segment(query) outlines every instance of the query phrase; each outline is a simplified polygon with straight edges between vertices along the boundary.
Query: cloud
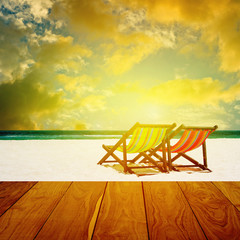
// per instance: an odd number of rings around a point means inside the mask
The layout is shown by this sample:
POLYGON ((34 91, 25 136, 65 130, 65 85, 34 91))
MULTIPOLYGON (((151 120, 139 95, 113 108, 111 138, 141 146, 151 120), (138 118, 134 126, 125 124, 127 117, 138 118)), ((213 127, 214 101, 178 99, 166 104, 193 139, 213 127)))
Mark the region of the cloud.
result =
POLYGON ((173 48, 175 44, 175 37, 174 33, 170 27, 169 29, 169 26, 162 24, 154 24, 148 21, 145 11, 141 9, 135 10, 131 10, 127 8, 128 9, 121 10, 121 17, 119 17, 119 22, 117 26, 119 35, 117 35, 117 38, 124 39, 129 38, 129 42, 131 42, 134 37, 139 34, 145 35, 155 41, 161 43, 162 46, 165 47, 173 48))
POLYGON ((26 45, 22 39, 24 38, 27 33, 27 31, 23 29, 19 29, 15 24, 11 23, 7 25, 0 21, 0 33, 1 31, 0 42, 0 83, 2 82, 11 81, 13 77, 18 77, 22 75, 28 67, 29 64, 32 64, 33 60, 30 54, 26 45))
POLYGON ((161 26, 153 26, 146 22, 146 17, 143 11, 139 10, 134 12, 120 6, 117 6, 110 1, 106 2, 99 0, 88 1, 84 0, 80 1, 74 0, 66 0, 56 3, 53 7, 52 15, 57 19, 62 18, 68 19, 70 28, 82 38, 90 39, 95 42, 106 42, 100 46, 102 46, 103 58, 104 60, 103 67, 108 72, 112 74, 119 75, 129 70, 136 64, 140 62, 148 56, 152 54, 162 47, 172 48, 175 43, 175 37, 173 32, 165 27, 161 26))
POLYGON ((90 95, 86 97, 81 99, 80 104, 80 106, 87 110, 87 111, 94 112, 100 110, 104 110, 105 106, 105 96, 101 95, 90 95))
POLYGON ((100 78, 84 74, 80 75, 72 76, 64 74, 56 74, 56 86, 60 89, 63 94, 62 99, 63 105, 58 111, 57 119, 53 118, 49 124, 49 126, 53 126, 62 129, 79 129, 77 130, 89 129, 94 121, 98 121, 95 115, 96 114, 100 115, 104 112, 106 104, 106 99, 109 95, 108 91, 99 89, 100 78), (89 120, 89 116, 93 116, 91 120, 89 120))
POLYGON ((240 70, 240 29, 239 25, 240 17, 240 2, 236 1, 224 0, 220 1, 214 0, 210 1, 206 0, 196 2, 193 0, 181 0, 177 1, 171 0, 156 1, 140 0, 131 1, 127 0, 115 1, 111 1, 118 6, 123 6, 128 7, 133 11, 140 10, 145 11, 148 21, 154 24, 158 23, 165 24, 174 29, 178 44, 177 48, 182 47, 181 53, 192 51, 195 51, 199 57, 206 57, 209 53, 216 54, 211 50, 214 48, 218 50, 217 56, 219 57, 220 65, 220 70, 228 72, 236 72, 240 70), (196 40, 194 41, 187 42, 189 28, 195 31, 196 40), (178 29, 174 28, 177 24, 177 28, 182 27, 182 32, 178 32, 178 29))
POLYGON ((62 104, 60 108, 58 109, 57 114, 50 116, 46 122, 46 117, 44 121, 45 125, 45 128, 52 129, 68 129, 70 130, 77 129, 75 130, 95 129, 97 125, 101 125, 99 119, 105 113, 106 107, 105 108, 106 102, 106 97, 101 94, 85 92, 82 96, 75 93, 71 94, 64 94, 61 101, 62 104), (96 117, 97 114, 100 117, 96 117))
POLYGON ((38 22, 42 22, 43 19, 47 18, 49 14, 49 10, 52 6, 54 1, 50 0, 40 0, 36 1, 28 0, 2 0, 1 2, 3 7, 5 8, 12 13, 18 14, 17 15, 18 19, 22 20, 24 19, 33 17, 34 21, 38 22))
POLYGON ((44 42, 53 43, 58 41, 59 37, 59 35, 53 33, 49 30, 46 30, 44 35, 40 37, 39 36, 39 40, 43 41, 44 42))
POLYGON ((62 103, 61 98, 62 93, 49 91, 46 87, 38 85, 35 78, 35 74, 31 73, 22 80, 18 80, 13 83, 4 83, 0 85, 0 129, 6 129, 10 130, 19 129, 36 129, 40 128, 39 123, 33 120, 34 116, 39 116, 43 115, 47 116, 49 113, 56 112, 60 107, 62 103))
POLYGON ((126 121, 143 121, 168 122, 177 120, 187 122, 190 118, 198 122, 212 123, 217 120, 224 127, 234 122, 236 127, 239 113, 240 87, 237 76, 220 72, 236 72, 240 70, 240 29, 239 25, 240 9, 238 1, 223 0, 219 1, 167 0, 159 1, 137 0, 91 0, 42 0, 37 2, 29 0, 3 1, 0 11, 0 80, 0 95, 1 107, 0 114, 5 116, 0 121, 2 128, 35 129, 40 128, 51 129, 83 129, 95 126, 108 128, 110 124, 114 126, 127 126, 126 121), (213 60, 215 67, 217 63, 220 71, 200 69, 194 73, 194 69, 200 61, 193 62, 196 56, 209 62, 213 60), (134 72, 136 64, 138 70, 143 67, 143 74, 134 72), (193 54, 190 59, 178 54, 193 54), (165 64, 169 59, 173 61, 169 64, 165 64), (167 70, 173 74, 164 74, 167 70), (174 71, 177 79, 173 80, 174 76, 174 71), (121 120, 126 117, 124 124, 121 120), (150 68, 157 68, 153 72, 150 68), (191 69, 187 74, 186 69, 191 69), (155 55, 148 59, 149 55, 155 55), (120 74, 124 75, 124 81, 120 74))
POLYGON ((116 50, 115 49, 109 57, 105 57, 105 61, 104 68, 106 68, 106 71, 117 75, 121 74, 131 69, 133 66, 141 61, 149 55, 155 52, 161 47, 161 43, 143 34, 137 34, 129 37, 128 41, 130 41, 130 44, 124 43, 123 47, 119 46, 116 50))
POLYGON ((70 76, 63 74, 58 74, 56 77, 59 84, 61 84, 61 85, 66 92, 70 92, 79 95, 77 96, 82 96, 86 94, 93 93, 95 90, 96 92, 96 86, 99 81, 99 79, 98 78, 94 78, 90 76, 85 74, 78 76, 70 76))
POLYGON ((36 1, 28 0, 25 2, 30 5, 30 12, 34 17, 35 21, 40 22, 43 18, 47 18, 49 14, 49 8, 50 10, 53 4, 53 1, 51 0, 40 0, 36 1))
POLYGON ((113 88, 113 92, 117 94, 127 94, 137 96, 139 104, 149 103, 167 106, 179 107, 182 106, 198 106, 196 107, 205 106, 219 106, 220 102, 229 103, 233 102, 240 99, 240 82, 227 88, 225 83, 218 80, 214 80, 210 78, 196 79, 178 79, 166 81, 154 86, 155 87, 147 88, 140 84, 136 82, 117 83, 113 88))
POLYGON ((58 36, 58 37, 57 41, 50 43, 42 44, 39 52, 36 58, 38 68, 39 67, 48 67, 50 64, 57 71, 73 72, 77 73, 81 70, 81 66, 85 65, 84 57, 90 57, 92 53, 87 47, 76 44, 73 43, 73 38, 69 36, 67 37, 58 36))
POLYGON ((142 32, 133 32, 125 34, 123 33, 116 34, 113 38, 113 42, 108 45, 107 44, 103 45, 104 49, 104 63, 103 67, 107 72, 112 74, 119 75, 124 73, 130 70, 134 65, 139 63, 149 56, 149 55, 154 54, 161 48, 173 48, 175 38, 171 31, 165 32, 158 29, 149 29, 142 32))
MULTIPOLYGON (((0 84, 0 113, 1 117, 0 124, 0 129, 67 129, 75 129, 75 121, 69 127, 63 122, 58 121, 57 116, 63 114, 69 102, 66 96, 76 87, 84 92, 90 91, 90 80, 83 76, 77 77, 80 73, 87 63, 86 59, 90 57, 92 53, 87 47, 74 42, 73 38, 69 36, 65 37, 57 34, 53 34, 50 30, 41 35, 35 34, 27 29, 21 29, 12 22, 6 24, 0 21, 0 28, 4 31, 0 38, 1 43, 0 48, 1 52, 0 63, 0 77, 2 81, 0 84), (60 81, 66 92, 63 92, 59 85, 60 81), (59 74, 61 77, 62 83, 58 78, 59 74), (87 81, 89 85, 88 90, 86 90, 87 86, 87 81), (66 74, 72 74, 68 78, 66 74)), ((74 113, 70 118, 74 118, 74 113)))
POLYGON ((180 0, 176 1, 172 0, 152 1, 144 0, 133 0, 135 1, 127 0, 123 0, 119 1, 112 1, 116 4, 123 4, 133 9, 144 9, 147 15, 150 20, 170 24, 168 23, 173 23, 178 22, 186 24, 197 24, 206 22, 214 18, 218 11, 224 9, 229 1, 228 0, 224 1, 220 1, 214 0, 211 1, 205 0, 196 3, 196 1, 192 0, 180 0))
POLYGON ((218 43, 219 51, 219 56, 221 61, 220 64, 220 69, 227 72, 236 72, 240 70, 240 13, 239 15, 240 9, 240 2, 234 4, 229 6, 227 11, 223 14, 216 20, 210 24, 206 30, 205 34, 203 36, 204 40, 211 45, 218 43))
POLYGON ((99 0, 91 0, 93 1, 83 0, 80 1, 76 0, 61 0, 63 1, 58 1, 53 5, 52 12, 52 16, 57 19, 65 18, 70 21, 70 25, 74 30, 76 32, 80 33, 92 31, 94 35, 98 34, 102 35, 103 33, 108 34, 115 32, 116 17, 112 15, 112 11, 111 6, 103 1, 99 0))
POLYGON ((203 105, 201 106, 180 106, 176 108, 172 108, 168 110, 167 114, 167 118, 170 119, 175 122, 179 125, 184 123, 185 125, 194 126, 211 126, 218 125, 221 130, 225 129, 229 129, 229 121, 230 115, 226 112, 222 106, 203 105))
POLYGON ((136 121, 146 123, 162 123, 177 122, 177 124, 212 126, 218 124, 221 129, 237 129, 237 121, 239 113, 240 91, 240 84, 237 83, 229 87, 223 82, 218 80, 214 80, 210 77, 201 79, 179 79, 162 82, 153 87, 149 88, 138 82, 117 82, 111 90, 114 94, 106 104, 105 115, 112 121, 116 120, 116 125, 121 126, 121 119, 125 118, 124 124, 129 126, 136 121))
MULTIPOLYGON (((49 7, 51 7, 51 1, 45 0, 36 2, 30 1, 3 1, 0 11, 0 29, 1 33, 0 40, 0 82, 14 81, 17 78, 22 78, 30 68, 36 61, 35 57, 41 48, 42 43, 54 43, 61 41, 60 37, 65 38, 60 35, 54 34, 50 28, 48 28, 47 23, 49 23, 47 19, 49 14, 49 7), (38 32, 41 27, 42 33, 38 32), (35 22, 37 18, 39 22, 35 22)), ((68 45, 72 45, 72 39, 69 39, 68 45)), ((80 49, 75 49, 78 53, 80 49)), ((54 27, 54 23, 52 23, 52 27, 54 27)))
POLYGON ((203 79, 178 79, 169 81, 162 83, 157 86, 153 87, 148 93, 149 97, 153 102, 157 102, 161 104, 172 105, 176 106, 187 105, 199 106, 206 105, 211 105, 215 106, 219 104, 220 101, 226 102, 230 102, 239 97, 239 83, 231 87, 232 88, 225 89, 225 84, 218 80, 214 80, 211 78, 205 78, 203 79))

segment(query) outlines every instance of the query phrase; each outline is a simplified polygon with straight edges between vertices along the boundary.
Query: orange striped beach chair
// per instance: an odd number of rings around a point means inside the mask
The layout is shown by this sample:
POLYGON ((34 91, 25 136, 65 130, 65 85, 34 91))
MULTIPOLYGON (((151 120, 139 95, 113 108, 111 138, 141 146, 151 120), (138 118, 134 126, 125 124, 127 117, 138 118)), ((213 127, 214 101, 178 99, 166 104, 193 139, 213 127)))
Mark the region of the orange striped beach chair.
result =
POLYGON ((198 167, 204 170, 208 170, 211 171, 208 167, 207 163, 206 144, 206 140, 210 134, 214 132, 218 127, 216 124, 214 127, 194 127, 181 125, 180 127, 171 133, 166 141, 167 142, 168 164, 169 170, 176 170, 180 167, 198 167), (203 160, 203 164, 200 163, 185 153, 191 151, 201 146, 202 146, 203 160), (183 157, 192 163, 191 165, 174 165, 173 167, 173 162, 175 162, 179 157, 183 157), (170 139, 171 139, 178 134, 178 133, 183 130, 184 130, 181 137, 180 138, 172 147, 170 144, 170 139), (172 154, 177 154, 173 157, 172 158, 172 154))
POLYGON ((166 151, 163 151, 162 156, 158 156, 158 163, 153 157, 154 152, 158 150, 161 146, 165 150, 165 143, 166 137, 176 125, 175 123, 171 125, 163 124, 144 124, 136 123, 131 129, 126 132, 116 144, 112 146, 102 145, 102 146, 107 152, 103 158, 98 162, 98 164, 118 162, 123 168, 125 173, 136 173, 131 169, 138 168, 156 168, 162 171, 167 171, 166 151), (137 164, 142 157, 148 161, 148 164, 137 164), (123 153, 122 160, 114 153, 116 150, 123 153), (128 159, 128 154, 134 154, 132 153, 138 154, 132 159, 128 159), (156 149, 149 153, 147 151, 153 148, 156 149), (130 163, 135 163, 134 166, 130 166, 129 162, 130 163), (107 160, 111 156, 114 160, 107 160), (127 138, 131 137, 128 143, 127 142, 127 138), (159 162, 161 160, 161 165, 159 162))

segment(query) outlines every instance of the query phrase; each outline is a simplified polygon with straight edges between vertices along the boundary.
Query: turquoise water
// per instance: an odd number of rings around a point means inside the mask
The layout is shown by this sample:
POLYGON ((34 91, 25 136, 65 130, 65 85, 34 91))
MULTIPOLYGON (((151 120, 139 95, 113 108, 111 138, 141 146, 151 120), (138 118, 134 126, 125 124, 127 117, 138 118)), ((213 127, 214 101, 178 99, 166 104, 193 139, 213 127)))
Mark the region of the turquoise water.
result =
MULTIPOLYGON (((60 139, 64 140, 69 139, 116 139, 120 138, 122 134, 126 132, 127 131, 109 130, 90 130, 78 131, 80 130, 73 131, 55 130, 43 131, 45 130, 37 131, 30 130, 24 131, 13 131, 3 130, 5 131, 0 131, 0 140, 43 140, 60 139)), ((226 131, 217 130, 208 137, 211 138, 240 138, 240 130, 224 130, 226 131)), ((180 136, 176 136, 177 139, 180 136)))
POLYGON ((90 130, 83 130, 85 131, 77 130, 72 130, 67 131, 63 130, 42 130, 36 131, 32 130, 18 131, 12 131, 8 130, 6 131, 0 131, 0 140, 40 140, 63 139, 61 140, 68 139, 101 139, 118 138, 122 136, 122 134, 126 131, 118 131, 90 130))

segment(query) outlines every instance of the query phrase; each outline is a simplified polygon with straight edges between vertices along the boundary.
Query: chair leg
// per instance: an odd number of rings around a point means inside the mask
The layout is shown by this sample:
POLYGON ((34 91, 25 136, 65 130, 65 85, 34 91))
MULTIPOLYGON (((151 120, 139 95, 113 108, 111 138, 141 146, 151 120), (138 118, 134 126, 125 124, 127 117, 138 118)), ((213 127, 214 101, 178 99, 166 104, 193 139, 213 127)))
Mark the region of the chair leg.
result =
MULTIPOLYGON (((111 151, 107 146, 103 145, 103 147, 107 152, 108 154, 109 152, 109 156, 112 156, 116 161, 114 162, 118 162, 124 169, 124 173, 126 168, 126 172, 128 172, 132 174, 135 173, 135 172, 130 169, 127 165, 128 164, 123 163, 125 162, 119 158, 113 153, 111 151)), ((103 163, 97 163, 101 165, 103 163)), ((109 161, 105 161, 106 163, 109 161)), ((108 162, 112 162, 114 161, 110 161, 108 162)))
POLYGON ((203 164, 201 164, 194 159, 187 155, 188 154, 182 153, 178 153, 174 158, 173 157, 171 162, 172 162, 176 160, 180 157, 183 157, 192 163, 194 165, 180 165, 172 166, 173 170, 178 171, 180 171, 175 168, 178 167, 176 168, 181 167, 198 167, 204 170, 208 170, 210 173, 211 171, 208 167, 203 164))
MULTIPOLYGON (((153 164, 153 167, 157 167, 161 172, 168 172, 166 157, 166 153, 165 142, 164 140, 159 146, 163 149, 163 155, 162 157, 160 156, 156 153, 157 149, 155 149, 148 154, 144 152, 139 153, 135 158, 131 160, 127 160, 126 142, 126 138, 123 137, 121 143, 122 141, 123 147, 123 158, 122 160, 117 156, 114 153, 117 147, 116 145, 110 147, 108 146, 102 145, 102 146, 107 152, 105 156, 97 163, 100 164, 100 165, 104 163, 111 162, 118 162, 124 169, 124 173, 128 172, 131 173, 136 173, 130 168, 138 168, 134 166, 135 167, 128 166, 127 162, 131 162, 133 163, 140 159, 143 156, 143 160, 139 162, 148 162, 153 164), (162 162, 163 164, 162 166, 155 161, 155 160, 150 157, 154 156, 162 162), (111 155, 115 160, 116 161, 106 161, 111 155)), ((145 166, 148 168, 151 166, 145 166)), ((140 168, 145 168, 141 166, 140 168)))
MULTIPOLYGON (((208 168, 207 159, 206 147, 206 143, 205 141, 202 145, 203 159, 203 164, 201 164, 186 154, 184 153, 179 153, 174 157, 172 158, 171 156, 170 143, 168 139, 167 140, 167 146, 168 162, 168 166, 170 171, 173 170, 178 170, 171 164, 180 157, 183 157, 192 163, 193 163, 193 166, 198 167, 204 170, 207 170, 211 172, 212 171, 208 168)), ((180 165, 176 167, 186 167, 189 165, 180 165)))
POLYGON ((146 159, 156 167, 162 172, 166 172, 165 171, 158 163, 157 165, 157 162, 152 159, 147 153, 143 152, 142 153, 142 154, 145 158, 146 159))
POLYGON ((102 146, 107 152, 104 156, 97 164, 101 164, 100 165, 105 161, 106 161, 106 160, 111 154, 111 152, 107 150, 107 147, 103 144, 102 146))
POLYGON ((172 163, 171 154, 171 150, 170 141, 168 137, 167 138, 167 150, 168 160, 167 158, 168 165, 170 172, 172 169, 172 163))
POLYGON ((203 162, 205 167, 207 168, 207 160, 206 147, 206 143, 205 141, 202 145, 203 157, 203 162))
POLYGON ((184 153, 180 153, 181 157, 182 156, 194 164, 194 165, 199 167, 204 170, 207 170, 212 171, 205 166, 206 165, 201 164, 189 156, 184 153))
MULTIPOLYGON (((148 156, 151 157, 153 156, 157 158, 157 160, 158 158, 160 162, 163 162, 163 158, 155 152, 151 151, 149 151, 148 156)), ((139 162, 140 163, 148 163, 149 161, 150 160, 146 159, 147 158, 142 155, 144 154, 140 153, 138 156, 138 158, 142 157, 145 157, 139 162)))
POLYGON ((170 170, 178 171, 178 172, 180 171, 176 169, 172 164, 173 162, 177 160, 177 159, 181 157, 181 156, 182 155, 178 154, 174 157, 172 158, 170 149, 169 148, 168 157, 168 162, 169 170, 172 171, 170 170))
POLYGON ((127 159, 126 144, 126 139, 124 139, 123 144, 123 158, 124 172, 125 174, 127 171, 127 159))
POLYGON ((113 153, 114 155, 113 151, 114 152, 116 148, 115 146, 110 149, 105 145, 103 144, 102 146, 107 152, 104 156, 97 164, 101 164, 100 165, 106 161, 113 153))
MULTIPOLYGON (((161 144, 157 147, 154 149, 148 150, 148 152, 147 156, 151 158, 153 156, 160 160, 159 161, 163 163, 164 172, 168 172, 167 166, 168 164, 167 165, 166 154, 165 145, 165 141, 163 140, 161 144), (157 154, 157 152, 159 148, 163 149, 162 154, 163 154, 161 158, 161 156, 157 154)), ((149 162, 149 159, 145 157, 139 162, 141 163, 145 163, 149 162)), ((155 162, 153 159, 151 160, 155 162)), ((143 154, 140 155, 143 156, 143 154)))
POLYGON ((167 169, 166 154, 165 142, 166 144, 165 140, 165 138, 162 142, 162 147, 163 145, 162 150, 162 158, 164 171, 167 172, 168 171, 167 169))

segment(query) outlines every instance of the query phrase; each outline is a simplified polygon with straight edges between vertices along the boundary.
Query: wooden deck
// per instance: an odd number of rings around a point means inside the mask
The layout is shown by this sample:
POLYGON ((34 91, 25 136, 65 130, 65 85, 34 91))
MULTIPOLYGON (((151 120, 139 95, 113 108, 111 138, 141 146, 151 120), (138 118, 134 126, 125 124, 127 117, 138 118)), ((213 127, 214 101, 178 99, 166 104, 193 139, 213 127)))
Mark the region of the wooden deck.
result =
POLYGON ((1 182, 0 187, 0 240, 16 239, 42 239, 46 240, 61 239, 102 239, 175 239, 240 239, 240 182, 1 182))

